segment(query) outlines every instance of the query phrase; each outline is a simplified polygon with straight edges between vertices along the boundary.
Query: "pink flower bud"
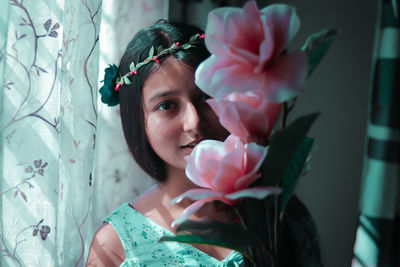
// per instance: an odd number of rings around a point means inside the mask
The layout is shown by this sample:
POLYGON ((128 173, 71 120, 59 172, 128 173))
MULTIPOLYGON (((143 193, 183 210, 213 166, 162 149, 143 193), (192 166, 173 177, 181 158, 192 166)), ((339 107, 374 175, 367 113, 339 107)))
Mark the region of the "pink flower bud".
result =
POLYGON ((122 83, 117 83, 116 88, 115 86, 115 91, 120 91, 120 87, 122 86, 122 83))

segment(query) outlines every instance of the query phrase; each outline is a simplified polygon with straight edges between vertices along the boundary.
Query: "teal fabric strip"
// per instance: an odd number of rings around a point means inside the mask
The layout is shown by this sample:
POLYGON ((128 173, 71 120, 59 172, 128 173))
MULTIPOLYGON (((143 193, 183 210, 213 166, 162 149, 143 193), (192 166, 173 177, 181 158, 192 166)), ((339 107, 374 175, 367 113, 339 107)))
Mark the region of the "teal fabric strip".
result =
POLYGON ((400 105, 398 104, 400 97, 400 59, 378 59, 376 66, 374 84, 371 99, 371 122, 375 124, 389 126, 389 127, 399 129, 400 127, 400 105))
POLYGON ((392 262, 392 257, 394 250, 393 244, 394 224, 394 220, 388 219, 378 219, 361 215, 360 218, 360 223, 357 232, 357 239, 355 255, 358 261, 366 266, 373 264, 380 266, 396 266, 391 264, 392 262))
POLYGON ((398 164, 400 161, 400 144, 399 142, 391 141, 377 140, 372 138, 368 138, 368 149, 367 153, 369 158, 381 160, 385 162, 389 162, 391 163, 398 164))
POLYGON ((381 16, 382 24, 383 27, 396 27, 400 28, 400 20, 398 19, 398 15, 396 18, 396 14, 400 14, 399 10, 400 2, 399 0, 395 0, 397 1, 397 5, 393 5, 392 0, 384 0, 383 3, 383 12, 384 16, 381 16), (398 8, 395 12, 394 7, 398 8))
POLYGON ((366 137, 366 150, 360 200, 360 210, 361 214, 354 247, 353 267, 364 266, 399 266, 400 259, 399 246, 400 240, 399 219, 400 199, 400 144, 399 139, 400 117, 400 22, 398 9, 400 1, 380 0, 379 5, 378 24, 376 36, 374 60, 373 64, 368 125, 368 133, 366 137))
POLYGON ((370 123, 368 126, 367 132, 367 136, 374 139, 384 141, 389 140, 400 143, 400 130, 392 129, 388 127, 377 125, 370 123))
POLYGON ((397 186, 400 184, 398 180, 399 170, 398 165, 385 163, 384 161, 367 158, 364 163, 364 171, 363 184, 361 188, 360 208, 361 214, 371 217, 379 218, 394 219, 396 207, 397 186))

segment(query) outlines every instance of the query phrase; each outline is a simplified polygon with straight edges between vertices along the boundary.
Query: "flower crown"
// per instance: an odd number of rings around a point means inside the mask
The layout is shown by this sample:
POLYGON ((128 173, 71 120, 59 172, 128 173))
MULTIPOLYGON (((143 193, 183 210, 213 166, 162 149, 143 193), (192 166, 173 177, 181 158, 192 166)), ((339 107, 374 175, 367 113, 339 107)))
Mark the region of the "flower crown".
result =
POLYGON ((199 43, 205 36, 204 32, 203 34, 196 34, 190 37, 189 41, 187 43, 181 44, 178 42, 173 43, 169 48, 163 49, 160 45, 157 49, 157 54, 155 55, 155 50, 153 45, 149 51, 149 55, 146 59, 141 62, 136 63, 132 62, 129 67, 129 72, 121 76, 119 73, 118 67, 114 64, 105 69, 104 83, 99 91, 102 96, 101 99, 102 102, 111 106, 119 104, 119 91, 121 86, 125 84, 127 85, 131 84, 129 77, 138 74, 138 70, 143 66, 151 62, 160 63, 159 58, 166 55, 170 54, 174 54, 177 50, 185 50, 190 48, 194 45, 199 43))

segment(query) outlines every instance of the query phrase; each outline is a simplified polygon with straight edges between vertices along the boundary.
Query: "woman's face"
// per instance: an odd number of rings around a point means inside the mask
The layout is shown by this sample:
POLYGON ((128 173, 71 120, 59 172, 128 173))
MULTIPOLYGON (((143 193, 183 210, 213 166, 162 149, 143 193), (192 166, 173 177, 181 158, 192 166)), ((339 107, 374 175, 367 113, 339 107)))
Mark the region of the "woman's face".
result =
POLYGON ((146 133, 150 144, 157 155, 166 162, 167 172, 169 168, 185 169, 186 163, 183 156, 189 155, 196 144, 205 139, 225 140, 229 133, 221 126, 216 115, 205 101, 207 96, 198 89, 194 82, 194 69, 181 62, 169 56, 162 64, 159 69, 149 75, 144 84, 142 94, 146 133))

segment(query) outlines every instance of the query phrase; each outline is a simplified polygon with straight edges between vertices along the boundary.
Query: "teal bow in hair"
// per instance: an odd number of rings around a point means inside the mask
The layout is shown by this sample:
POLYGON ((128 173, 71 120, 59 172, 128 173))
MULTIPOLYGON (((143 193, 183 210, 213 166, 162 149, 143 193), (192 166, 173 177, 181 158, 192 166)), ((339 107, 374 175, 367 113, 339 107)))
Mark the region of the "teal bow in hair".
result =
POLYGON ((117 66, 113 64, 114 65, 109 65, 109 67, 105 69, 105 73, 103 82, 104 82, 103 86, 101 87, 99 91, 101 95, 101 101, 109 106, 114 106, 119 104, 119 92, 115 90, 116 82, 116 80, 118 76, 119 71, 117 66))

